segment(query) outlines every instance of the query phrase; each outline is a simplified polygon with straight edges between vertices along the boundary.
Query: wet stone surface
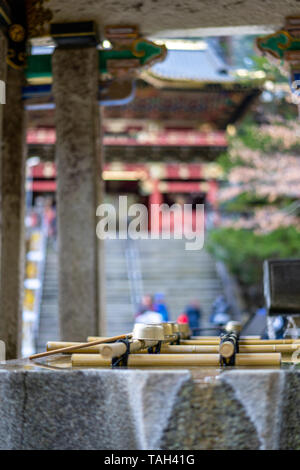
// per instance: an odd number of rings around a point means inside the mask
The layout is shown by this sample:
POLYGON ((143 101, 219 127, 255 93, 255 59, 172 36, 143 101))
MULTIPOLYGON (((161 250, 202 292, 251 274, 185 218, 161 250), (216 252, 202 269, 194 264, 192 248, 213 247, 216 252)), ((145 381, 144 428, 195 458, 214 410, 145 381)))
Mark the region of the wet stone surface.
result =
POLYGON ((69 358, 64 357, 36 364, 25 361, 11 361, 0 366, 0 449, 189 449, 300 449, 300 371, 292 368, 280 369, 239 369, 224 371, 209 368, 181 369, 122 369, 118 370, 104 369, 71 369, 69 358))

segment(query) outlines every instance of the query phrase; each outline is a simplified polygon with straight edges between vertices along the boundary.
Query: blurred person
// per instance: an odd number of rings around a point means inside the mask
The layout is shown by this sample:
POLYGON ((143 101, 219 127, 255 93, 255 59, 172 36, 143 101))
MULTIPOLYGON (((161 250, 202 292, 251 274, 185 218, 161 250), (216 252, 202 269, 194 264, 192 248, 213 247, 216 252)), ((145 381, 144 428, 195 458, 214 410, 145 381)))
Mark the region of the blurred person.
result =
POLYGON ((180 314, 177 319, 177 323, 180 324, 188 324, 189 322, 188 316, 187 316, 186 312, 184 312, 180 314))
POLYGON ((149 294, 147 294, 142 297, 142 300, 137 313, 135 317, 135 321, 138 323, 161 323, 163 322, 163 318, 161 314, 155 310, 153 302, 153 297, 149 294))
POLYGON ((274 318, 273 322, 273 326, 275 333, 275 339, 281 339, 285 338, 285 335, 288 324, 288 320, 286 317, 282 316, 278 316, 274 318))
POLYGON ((229 322, 231 318, 229 313, 230 309, 230 307, 224 296, 225 295, 219 295, 215 300, 212 307, 212 312, 210 318, 210 323, 211 323, 216 326, 223 326, 228 322, 229 322))
POLYGON ((135 321, 137 323, 143 323, 147 324, 151 323, 156 324, 154 323, 159 323, 159 324, 163 322, 162 316, 160 313, 153 311, 149 310, 145 310, 145 311, 140 313, 136 316, 135 321))
POLYGON ((269 317, 267 315, 267 311, 265 307, 261 307, 256 310, 255 314, 265 317, 267 325, 262 335, 262 339, 284 339, 287 332, 288 323, 288 319, 286 317, 278 315, 279 316, 269 317), (271 322, 271 332, 270 330, 270 326, 268 326, 268 321, 271 322))
POLYGON ((199 329, 200 325, 201 315, 202 317, 202 312, 199 304, 197 301, 193 301, 189 304, 188 304, 185 310, 185 313, 188 319, 188 323, 189 323, 191 329, 199 329))
POLYGON ((137 316, 145 312, 146 311, 154 311, 153 303, 153 299, 151 295, 149 294, 147 294, 142 297, 142 298, 140 306, 139 305, 138 310, 136 316, 137 316))
POLYGON ((153 307, 154 311, 158 312, 162 317, 164 322, 170 321, 169 320, 169 313, 166 305, 164 299, 165 298, 164 294, 160 293, 158 293, 154 295, 154 300, 153 307))
POLYGON ((56 211, 53 205, 53 201, 51 197, 46 200, 44 211, 44 215, 48 234, 49 239, 50 238, 54 238, 56 234, 56 211))

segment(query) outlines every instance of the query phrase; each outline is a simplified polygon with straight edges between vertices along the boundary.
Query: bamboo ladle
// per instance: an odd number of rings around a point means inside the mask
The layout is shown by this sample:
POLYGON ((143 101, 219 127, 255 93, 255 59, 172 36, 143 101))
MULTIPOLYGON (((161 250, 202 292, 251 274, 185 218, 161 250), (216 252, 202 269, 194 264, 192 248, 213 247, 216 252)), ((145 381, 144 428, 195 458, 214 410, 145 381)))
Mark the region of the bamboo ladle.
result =
POLYGON ((100 344, 112 342, 127 338, 132 336, 132 333, 127 333, 129 334, 125 334, 107 338, 101 339, 91 342, 87 342, 76 344, 76 346, 73 345, 40 353, 29 356, 29 359, 36 359, 53 355, 70 352, 74 351, 74 349, 78 350, 92 346, 100 345, 100 344))
MULTIPOLYGON (((101 354, 103 357, 110 358, 122 356, 126 351, 126 345, 121 342, 113 342, 113 338, 99 337, 95 337, 92 342, 88 337, 88 343, 84 343, 84 347, 81 346, 81 343, 75 342, 47 342, 47 351, 52 351, 72 354, 78 352, 88 354, 101 354), (102 343, 98 344, 100 340, 102 343)), ((145 348, 157 345, 158 341, 167 342, 171 339, 170 330, 166 325, 148 325, 136 324, 131 335, 132 338, 130 342, 129 349, 130 353, 133 353, 145 348)))
MULTIPOLYGON (((99 338, 94 341, 74 344, 70 344, 64 347, 32 355, 28 359, 36 359, 62 353, 74 352, 83 349, 90 351, 91 347, 107 343, 112 343, 132 336, 140 341, 134 341, 131 347, 135 351, 142 347, 143 345, 140 340, 145 340, 149 346, 157 344, 157 342, 164 339, 164 327, 157 325, 150 325, 136 324, 132 333, 106 338, 99 338)), ((105 357, 115 357, 124 354, 127 346, 120 344, 112 344, 110 348, 108 344, 107 349, 103 351, 105 357)), ((102 352, 99 347, 99 353, 103 353, 102 352)))

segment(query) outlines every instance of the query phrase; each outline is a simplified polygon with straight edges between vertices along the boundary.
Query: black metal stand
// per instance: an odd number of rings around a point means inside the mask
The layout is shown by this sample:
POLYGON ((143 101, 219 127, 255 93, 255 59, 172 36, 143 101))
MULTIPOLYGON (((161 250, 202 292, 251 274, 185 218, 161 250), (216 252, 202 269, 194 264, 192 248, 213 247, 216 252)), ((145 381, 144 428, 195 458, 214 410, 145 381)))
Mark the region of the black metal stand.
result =
POLYGON ((116 342, 119 342, 124 343, 126 346, 126 351, 122 356, 118 357, 112 358, 112 368, 121 367, 127 367, 128 365, 128 358, 130 351, 130 342, 128 338, 124 339, 121 339, 116 342))
POLYGON ((236 355, 239 351, 239 336, 235 333, 227 333, 222 335, 221 334, 220 344, 221 344, 225 342, 231 342, 234 346, 234 353, 231 357, 227 358, 223 357, 220 353, 220 364, 222 367, 225 366, 234 366, 235 364, 236 355))

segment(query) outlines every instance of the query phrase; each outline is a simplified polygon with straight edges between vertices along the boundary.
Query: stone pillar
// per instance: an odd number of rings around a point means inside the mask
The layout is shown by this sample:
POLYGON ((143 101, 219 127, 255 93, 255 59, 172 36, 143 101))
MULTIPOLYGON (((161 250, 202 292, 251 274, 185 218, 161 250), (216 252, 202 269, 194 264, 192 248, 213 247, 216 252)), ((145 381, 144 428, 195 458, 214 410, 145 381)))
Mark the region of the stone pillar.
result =
POLYGON ((1 209, 0 244, 1 248, 0 265, 0 337, 6 344, 6 359, 16 358, 20 353, 21 348, 23 284, 25 240, 24 235, 25 168, 25 115, 22 97, 22 89, 24 78, 23 72, 12 68, 8 66, 6 78, 6 104, 1 106, 4 111, 2 127, 2 143, 0 160, 1 164, 0 179, 0 205, 1 209))
POLYGON ((85 340, 87 336, 100 334, 100 277, 98 271, 100 255, 99 241, 96 236, 96 208, 100 201, 101 174, 100 157, 100 126, 98 96, 98 54, 96 48, 58 48, 54 51, 52 64, 53 76, 53 89, 56 106, 56 147, 57 177, 58 238, 59 260, 59 307, 61 334, 62 340, 85 340))
MULTIPOLYGON (((2 31, 0 29, 0 80, 6 82, 6 71, 7 67, 6 62, 7 44, 7 40, 2 31)), ((4 104, 0 104, 0 139, 1 143, 0 152, 1 152, 3 145, 2 127, 4 110, 5 109, 4 104)))

